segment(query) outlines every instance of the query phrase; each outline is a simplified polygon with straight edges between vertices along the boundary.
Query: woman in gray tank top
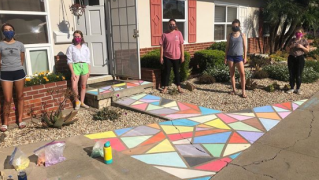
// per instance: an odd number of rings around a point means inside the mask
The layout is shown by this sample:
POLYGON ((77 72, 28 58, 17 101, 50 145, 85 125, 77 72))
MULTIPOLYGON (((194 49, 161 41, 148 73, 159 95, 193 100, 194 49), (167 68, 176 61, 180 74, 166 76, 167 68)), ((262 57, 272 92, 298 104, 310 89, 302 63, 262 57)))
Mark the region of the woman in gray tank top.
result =
POLYGON ((230 75, 233 91, 229 94, 234 95, 236 94, 235 79, 235 68, 236 66, 238 70, 240 75, 241 80, 242 94, 243 99, 244 98, 248 97, 247 96, 245 92, 245 78, 244 65, 246 62, 247 57, 246 38, 245 34, 241 33, 240 28, 240 21, 236 18, 232 23, 232 32, 227 38, 226 50, 225 65, 229 65, 230 75))

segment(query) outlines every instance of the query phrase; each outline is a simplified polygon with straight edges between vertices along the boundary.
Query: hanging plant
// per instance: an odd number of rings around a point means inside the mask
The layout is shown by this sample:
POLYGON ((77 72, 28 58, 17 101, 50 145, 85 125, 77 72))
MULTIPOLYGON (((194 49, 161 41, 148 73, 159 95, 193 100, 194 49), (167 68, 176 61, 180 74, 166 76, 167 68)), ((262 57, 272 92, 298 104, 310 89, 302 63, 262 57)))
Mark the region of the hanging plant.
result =
POLYGON ((74 15, 80 17, 78 16, 82 16, 85 10, 85 7, 87 6, 85 6, 80 3, 81 4, 73 4, 70 6, 70 10, 72 13, 74 15))

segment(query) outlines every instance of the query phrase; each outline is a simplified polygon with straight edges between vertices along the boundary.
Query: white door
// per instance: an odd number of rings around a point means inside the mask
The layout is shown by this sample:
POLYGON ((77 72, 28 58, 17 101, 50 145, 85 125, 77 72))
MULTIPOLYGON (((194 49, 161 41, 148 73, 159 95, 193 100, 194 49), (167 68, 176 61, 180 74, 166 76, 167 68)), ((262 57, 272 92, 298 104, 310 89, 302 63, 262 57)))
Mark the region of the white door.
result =
MULTIPOLYGON (((245 35, 246 33, 246 40, 248 40, 248 38, 250 35, 251 24, 249 19, 248 16, 248 9, 249 8, 245 7, 240 6, 239 9, 239 15, 238 19, 240 20, 241 24, 241 30, 245 35)), ((248 41, 246 41, 247 43, 248 46, 248 41)))
POLYGON ((137 7, 137 0, 107 0, 108 4, 109 15, 110 23, 110 43, 112 46, 112 74, 119 76, 129 77, 134 78, 141 79, 140 66, 140 54, 139 45, 138 30, 137 7))
POLYGON ((91 74, 109 74, 108 58, 107 49, 106 36, 105 13, 104 1, 100 0, 84 0, 84 4, 86 5, 85 12, 78 20, 76 16, 76 29, 81 30, 83 33, 85 41, 86 42, 91 53, 91 74))

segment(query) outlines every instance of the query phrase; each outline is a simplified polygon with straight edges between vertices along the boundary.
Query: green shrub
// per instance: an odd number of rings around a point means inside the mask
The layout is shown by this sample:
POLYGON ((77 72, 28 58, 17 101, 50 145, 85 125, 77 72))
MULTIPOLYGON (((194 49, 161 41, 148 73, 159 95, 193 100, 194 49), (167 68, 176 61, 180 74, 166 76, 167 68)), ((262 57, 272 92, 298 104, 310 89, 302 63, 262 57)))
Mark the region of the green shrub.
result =
POLYGON ((249 66, 255 68, 256 70, 260 70, 261 67, 265 66, 270 64, 270 59, 264 56, 259 55, 255 55, 250 57, 249 66))
POLYGON ((315 38, 313 44, 312 43, 313 46, 318 48, 319 46, 319 38, 315 38))
POLYGON ((253 75, 253 77, 257 79, 262 79, 270 77, 269 76, 268 72, 264 70, 258 70, 260 71, 255 71, 253 75))
POLYGON ((201 50, 196 52, 195 52, 193 61, 194 60, 199 66, 199 69, 200 73, 201 73, 207 69, 213 68, 214 67, 218 65, 222 65, 224 64, 225 54, 223 51, 215 50, 201 50))
POLYGON ((104 107, 103 109, 98 111, 97 113, 93 115, 93 120, 113 120, 111 121, 118 119, 120 116, 117 112, 113 110, 109 110, 108 108, 104 107))
POLYGON ((306 60, 305 63, 305 67, 312 67, 313 69, 314 70, 319 73, 319 61, 314 61, 306 60))
POLYGON ((308 57, 310 57, 316 60, 319 60, 319 47, 318 49, 311 51, 307 54, 305 55, 308 57))
POLYGON ((308 67, 304 68, 304 70, 302 76, 302 82, 307 83, 311 83, 317 81, 319 78, 319 73, 315 71, 312 67, 308 67))
MULTIPOLYGON (((141 67, 144 68, 148 68, 159 69, 163 70, 164 68, 164 67, 160 62, 160 50, 158 49, 156 49, 145 54, 145 55, 141 57, 141 67)), ((190 59, 190 55, 188 52, 184 52, 184 63, 181 64, 180 69, 180 77, 181 82, 186 81, 189 76, 191 71, 189 68, 190 59)), ((170 83, 169 83, 170 85, 174 78, 173 71, 171 71, 170 79, 170 83)))
MULTIPOLYGON (((229 82, 230 80, 229 70, 228 66, 222 65, 218 65, 214 67, 206 70, 203 74, 205 75, 209 75, 215 78, 216 82, 229 82)), ((251 77, 251 74, 249 70, 245 70, 245 78, 246 80, 251 77)), ((235 78, 237 79, 241 78, 240 77, 239 73, 236 67, 235 74, 235 78)))
POLYGON ((214 43, 209 47, 206 49, 213 50, 219 50, 225 52, 226 48, 226 44, 228 43, 224 42, 217 42, 215 43, 214 43))

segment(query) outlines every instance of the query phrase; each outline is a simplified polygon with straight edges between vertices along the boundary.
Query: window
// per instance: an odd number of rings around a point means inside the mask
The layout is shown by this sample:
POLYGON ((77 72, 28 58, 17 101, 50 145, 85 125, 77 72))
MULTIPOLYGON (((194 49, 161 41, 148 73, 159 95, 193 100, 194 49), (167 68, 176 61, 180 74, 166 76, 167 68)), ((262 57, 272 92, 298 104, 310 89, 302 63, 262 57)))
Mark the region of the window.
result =
POLYGON ((231 33, 231 25, 232 21, 238 17, 237 14, 237 7, 235 6, 216 5, 215 8, 215 13, 214 32, 214 39, 215 41, 226 40, 227 34, 231 33))
MULTIPOLYGON (((6 22, 12 24, 15 28, 16 35, 15 36, 16 39, 24 44, 26 49, 25 69, 28 75, 32 75, 36 72, 45 71, 52 71, 51 54, 52 56, 52 47, 50 37, 49 15, 47 11, 48 7, 47 6, 48 0, 0 0, 0 25, 6 22)), ((4 38, 1 32, 0 34, 0 39, 4 38)))
POLYGON ((176 25, 183 35, 185 41, 187 41, 187 1, 185 0, 163 0, 163 14, 163 32, 167 31, 168 29, 168 23, 169 19, 174 19, 177 21, 176 25))

